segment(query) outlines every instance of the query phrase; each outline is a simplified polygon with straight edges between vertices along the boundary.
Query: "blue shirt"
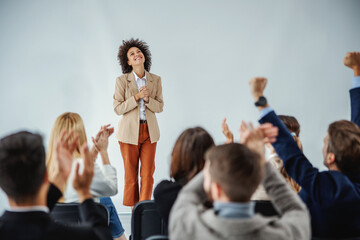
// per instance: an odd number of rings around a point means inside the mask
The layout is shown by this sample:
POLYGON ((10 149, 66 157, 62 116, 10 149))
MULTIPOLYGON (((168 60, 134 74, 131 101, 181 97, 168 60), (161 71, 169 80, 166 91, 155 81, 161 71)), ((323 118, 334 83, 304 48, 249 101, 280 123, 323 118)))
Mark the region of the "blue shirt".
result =
POLYGON ((228 203, 222 202, 214 202, 214 209, 216 213, 219 217, 228 218, 251 218, 254 214, 255 203, 253 202, 244 203, 226 202, 228 203))

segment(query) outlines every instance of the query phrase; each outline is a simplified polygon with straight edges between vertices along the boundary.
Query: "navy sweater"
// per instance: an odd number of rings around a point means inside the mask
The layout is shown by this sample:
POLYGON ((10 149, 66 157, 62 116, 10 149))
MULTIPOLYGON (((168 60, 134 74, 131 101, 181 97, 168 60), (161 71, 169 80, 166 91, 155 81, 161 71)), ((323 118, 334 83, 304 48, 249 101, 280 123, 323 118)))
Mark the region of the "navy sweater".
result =
MULTIPOLYGON (((299 194, 309 209, 311 216, 311 220, 313 236, 320 237, 335 238, 339 237, 343 238, 348 237, 360 237, 360 173, 349 176, 337 171, 325 171, 321 172, 313 166, 298 147, 292 136, 273 110, 258 121, 261 123, 271 123, 279 128, 279 134, 276 141, 273 145, 280 158, 283 160, 286 171, 302 188, 299 194)), ((355 88, 350 90, 351 104, 351 120, 360 127, 360 88, 355 88)))

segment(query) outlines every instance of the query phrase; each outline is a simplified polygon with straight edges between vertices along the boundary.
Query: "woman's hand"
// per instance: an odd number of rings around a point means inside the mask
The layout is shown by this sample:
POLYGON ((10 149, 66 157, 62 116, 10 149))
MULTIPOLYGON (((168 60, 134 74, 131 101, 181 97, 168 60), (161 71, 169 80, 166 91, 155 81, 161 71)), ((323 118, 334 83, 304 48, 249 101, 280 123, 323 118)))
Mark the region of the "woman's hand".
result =
POLYGON ((101 153, 101 152, 105 152, 107 151, 108 143, 108 138, 113 134, 114 130, 114 128, 109 126, 111 125, 109 123, 108 125, 102 126, 95 138, 93 136, 92 139, 93 143, 96 150, 101 153))
POLYGON ((148 88, 146 86, 142 86, 144 87, 141 87, 139 91, 135 96, 135 100, 138 101, 140 99, 142 99, 146 102, 148 102, 149 92, 148 93, 148 88))
POLYGON ((226 137, 226 142, 224 143, 233 143, 234 137, 233 138, 233 133, 230 131, 228 126, 226 122, 226 118, 225 117, 222 123, 222 131, 225 137, 226 137))

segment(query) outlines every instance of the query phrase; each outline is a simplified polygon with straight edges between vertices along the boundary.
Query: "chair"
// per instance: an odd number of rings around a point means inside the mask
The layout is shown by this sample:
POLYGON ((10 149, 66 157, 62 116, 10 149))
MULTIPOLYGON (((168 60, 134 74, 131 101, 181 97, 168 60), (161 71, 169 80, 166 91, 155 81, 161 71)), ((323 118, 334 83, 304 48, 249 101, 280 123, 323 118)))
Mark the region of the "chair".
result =
MULTIPOLYGON (((52 219, 63 224, 68 225, 77 225, 81 223, 80 215, 79 210, 79 204, 77 203, 57 203, 53 209, 50 213, 52 219)), ((107 222, 109 226, 109 214, 108 209, 104 205, 99 203, 95 203, 99 213, 105 218, 107 219, 107 222)))
POLYGON ((167 228, 165 223, 161 217, 156 207, 154 200, 148 200, 142 201, 137 203, 134 207, 132 215, 131 224, 131 231, 130 240, 144 240, 151 236, 158 235, 167 235, 167 228))
POLYGON ((259 213, 263 215, 264 216, 279 216, 279 214, 273 206, 271 201, 261 200, 255 200, 255 213, 259 213))
POLYGON ((156 235, 146 238, 146 240, 169 240, 169 237, 164 235, 156 235))

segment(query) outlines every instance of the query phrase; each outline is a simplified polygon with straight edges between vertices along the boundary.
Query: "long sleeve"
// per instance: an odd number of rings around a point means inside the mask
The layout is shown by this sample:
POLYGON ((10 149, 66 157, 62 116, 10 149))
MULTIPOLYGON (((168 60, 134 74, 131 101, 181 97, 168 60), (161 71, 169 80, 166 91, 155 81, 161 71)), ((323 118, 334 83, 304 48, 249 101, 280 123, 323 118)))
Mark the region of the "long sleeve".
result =
POLYGON ((286 172, 302 187, 302 191, 304 191, 315 201, 323 205, 331 204, 337 195, 338 196, 343 189, 341 179, 335 176, 343 173, 331 171, 320 172, 317 168, 313 167, 309 160, 304 155, 285 126, 275 113, 273 110, 259 120, 260 123, 271 123, 279 128, 279 133, 276 141, 273 145, 278 155, 283 161, 286 172), (325 188, 322 186, 328 186, 325 188))
POLYGON ((116 169, 112 166, 109 164, 99 166, 99 164, 95 164, 93 181, 92 182, 90 189, 91 194, 95 197, 107 197, 111 196, 116 195, 118 191, 117 182, 117 176, 116 169))
POLYGON ((162 86, 161 79, 159 76, 159 79, 157 83, 157 87, 156 94, 155 98, 149 97, 149 102, 144 105, 151 111, 155 113, 159 113, 163 111, 163 107, 164 103, 163 101, 162 86))
POLYGON ((47 196, 47 206, 51 212, 57 202, 62 196, 62 192, 54 185, 51 183, 49 187, 48 193, 47 196))
MULTIPOLYGON (((90 188, 90 192, 94 198, 105 197, 116 195, 118 190, 117 185, 117 177, 116 170, 112 165, 108 164, 101 166, 100 167, 97 161, 94 166, 94 176, 90 188)), ((67 182, 67 184, 64 195, 65 202, 79 202, 78 196, 75 189, 73 188, 72 183, 75 173, 75 164, 78 163, 80 164, 79 171, 82 172, 84 166, 83 159, 76 159, 73 163, 71 172, 67 182)))
POLYGON ((281 216, 277 223, 284 226, 283 229, 293 235, 288 239, 310 239, 311 233, 310 221, 310 217, 307 209, 305 205, 293 190, 291 189, 282 176, 269 162, 265 166, 266 172, 264 182, 264 186, 274 206, 280 214, 281 216))
POLYGON ((356 88, 354 88, 350 90, 351 110, 351 121, 358 125, 360 128, 360 87, 356 88))
POLYGON ((126 95, 125 91, 131 91, 131 88, 128 88, 128 85, 126 84, 127 80, 125 77, 119 77, 116 79, 115 92, 113 96, 113 104, 114 112, 118 115, 122 115, 132 110, 138 106, 138 102, 136 101, 134 96, 129 96, 126 100, 126 95))
MULTIPOLYGON (((170 237, 173 236, 183 236, 184 226, 186 224, 186 229, 190 229, 193 224, 197 222, 201 222, 200 217, 199 211, 201 211, 200 206, 206 199, 206 195, 204 189, 203 190, 204 173, 200 172, 188 183, 184 186, 178 195, 177 199, 174 204, 170 213, 169 226, 170 237)), ((186 236, 183 237, 186 239, 186 236)))

